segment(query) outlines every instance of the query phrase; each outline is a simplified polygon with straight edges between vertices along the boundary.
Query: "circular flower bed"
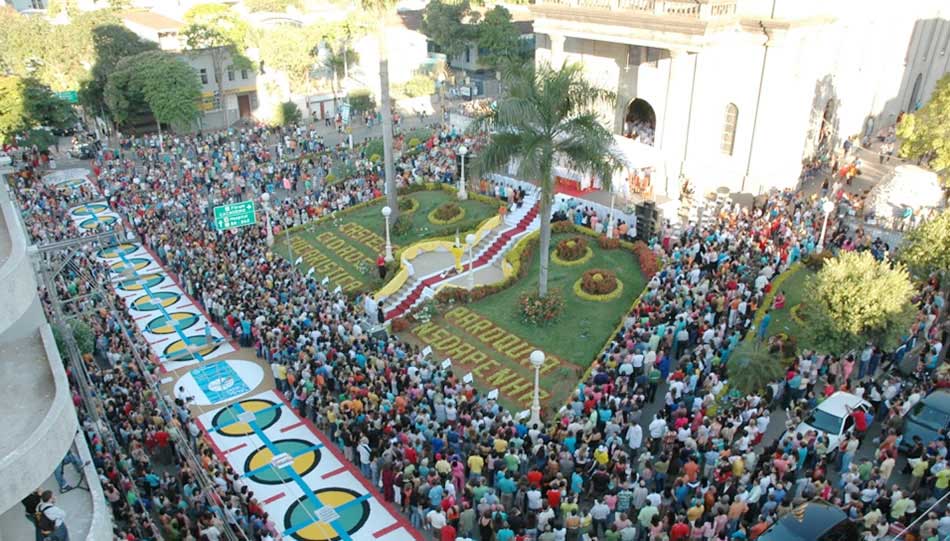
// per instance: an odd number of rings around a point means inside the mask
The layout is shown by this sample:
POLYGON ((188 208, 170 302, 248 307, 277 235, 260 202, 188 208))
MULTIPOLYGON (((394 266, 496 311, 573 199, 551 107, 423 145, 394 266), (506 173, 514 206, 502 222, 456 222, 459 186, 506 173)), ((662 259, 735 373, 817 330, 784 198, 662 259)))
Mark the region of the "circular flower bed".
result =
POLYGON ((421 204, 414 198, 406 196, 403 196, 398 198, 399 209, 401 213, 409 214, 412 213, 418 209, 421 204))
POLYGON ((563 240, 558 243, 555 250, 551 256, 552 260, 557 264, 564 266, 572 266, 582 264, 590 260, 593 256, 593 250, 587 245, 587 240, 581 237, 571 237, 573 238, 563 240))
POLYGON ((604 269, 591 269, 585 272, 574 284, 573 288, 576 295, 581 298, 586 300, 602 302, 607 302, 616 299, 622 294, 623 288, 623 284, 616 276, 614 272, 604 269))
POLYGON ((527 293, 523 293, 519 298, 518 302, 520 315, 522 322, 535 326, 544 326, 557 320, 563 312, 565 305, 564 295, 556 288, 550 289, 545 297, 540 297, 537 292, 527 293))
POLYGON ((454 223, 463 219, 465 215, 465 210, 458 203, 448 202, 437 207, 430 212, 427 217, 430 222, 436 225, 444 225, 454 223))

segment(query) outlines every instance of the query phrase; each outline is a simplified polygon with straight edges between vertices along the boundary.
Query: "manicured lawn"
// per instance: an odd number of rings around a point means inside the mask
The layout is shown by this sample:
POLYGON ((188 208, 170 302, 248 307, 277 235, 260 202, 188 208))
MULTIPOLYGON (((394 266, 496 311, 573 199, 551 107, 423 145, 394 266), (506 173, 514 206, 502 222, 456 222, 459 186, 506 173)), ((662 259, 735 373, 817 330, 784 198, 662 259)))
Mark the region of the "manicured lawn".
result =
POLYGON ((803 299, 805 284, 815 273, 806 267, 802 267, 794 273, 780 285, 779 290, 785 293, 786 297, 785 309, 771 311, 772 319, 768 331, 769 336, 780 333, 784 333, 794 337, 798 340, 799 347, 808 347, 807 337, 803 336, 801 325, 792 317, 792 309, 801 303, 803 299))
MULTIPOLYGON (((382 286, 375 263, 385 246, 385 226, 381 212, 386 200, 381 199, 375 203, 292 232, 289 239, 282 236, 275 241, 274 251, 284 257, 295 260, 299 257, 304 258, 298 266, 302 273, 313 267, 316 277, 328 276, 332 283, 340 285, 346 291, 375 290, 382 286)), ((412 224, 404 235, 392 234, 393 251, 428 238, 454 234, 457 229, 463 237, 466 231, 474 229, 483 221, 497 213, 497 206, 474 200, 458 202, 454 193, 442 190, 416 192, 406 196, 418 202, 418 209, 406 215, 412 224), (427 214, 438 206, 448 202, 457 202, 465 211, 464 219, 449 225, 435 225, 428 221, 427 214)))
MULTIPOLYGON (((412 333, 423 342, 433 345, 438 359, 448 357, 453 358, 453 367, 460 376, 472 371, 477 386, 486 392, 498 387, 502 403, 516 411, 530 407, 534 371, 528 359, 532 349, 541 349, 549 357, 541 371, 542 406, 556 411, 576 388, 578 382, 646 284, 634 254, 626 249, 601 250, 595 238, 586 238, 595 256, 584 264, 564 267, 551 261, 549 269, 549 287, 560 289, 565 299, 565 312, 559 320, 547 326, 538 327, 522 323, 517 306, 521 293, 537 291, 539 278, 537 256, 532 262, 527 275, 512 287, 470 304, 451 308, 428 323, 414 326, 412 333), (624 286, 622 295, 608 302, 589 301, 577 297, 573 291, 573 285, 587 269, 602 268, 614 271, 624 286), (465 345, 459 345, 447 335, 458 336, 465 345), (469 346, 478 353, 468 353, 469 346)), ((558 241, 578 234, 557 234, 552 236, 551 248, 552 252, 558 241)))

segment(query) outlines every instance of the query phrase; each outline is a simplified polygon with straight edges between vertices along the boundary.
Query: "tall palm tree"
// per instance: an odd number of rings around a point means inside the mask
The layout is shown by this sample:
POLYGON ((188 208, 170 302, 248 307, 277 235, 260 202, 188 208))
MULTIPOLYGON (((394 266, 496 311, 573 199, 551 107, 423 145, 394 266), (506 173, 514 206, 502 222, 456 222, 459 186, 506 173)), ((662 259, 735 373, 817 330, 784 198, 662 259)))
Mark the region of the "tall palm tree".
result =
POLYGON ((374 14, 377 21, 377 40, 379 48, 380 84, 380 97, 382 117, 381 123, 384 153, 384 167, 387 204, 391 210, 391 220, 395 221, 399 215, 393 159, 393 140, 392 107, 390 96, 388 62, 388 49, 385 36, 386 21, 391 14, 397 2, 393 0, 361 0, 362 8, 374 14))
POLYGON ((480 171, 500 171, 514 159, 520 159, 518 174, 523 179, 537 179, 541 189, 541 221, 539 295, 543 297, 547 294, 550 236, 550 220, 554 191, 553 167, 555 159, 574 170, 594 173, 600 178, 604 189, 609 189, 612 173, 621 167, 620 157, 615 149, 612 134, 602 125, 600 116, 595 109, 598 105, 615 103, 615 96, 608 91, 594 87, 584 79, 579 64, 565 64, 557 70, 545 64, 510 67, 505 76, 507 95, 498 100, 495 110, 476 122, 476 129, 490 126, 493 131, 488 145, 480 153, 475 165, 480 171))

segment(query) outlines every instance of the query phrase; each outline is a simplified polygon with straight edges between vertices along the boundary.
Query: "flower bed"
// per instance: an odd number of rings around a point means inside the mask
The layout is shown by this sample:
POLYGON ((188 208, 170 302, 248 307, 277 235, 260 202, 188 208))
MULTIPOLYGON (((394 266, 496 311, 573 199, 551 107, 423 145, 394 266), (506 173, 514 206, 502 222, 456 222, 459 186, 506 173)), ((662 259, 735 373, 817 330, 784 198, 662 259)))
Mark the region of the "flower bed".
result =
POLYGON ((519 298, 519 309, 521 318, 524 323, 537 326, 542 326, 555 321, 559 318, 564 309, 565 303, 563 295, 559 289, 554 288, 549 290, 546 296, 540 297, 538 293, 524 293, 519 298))
POLYGON ((573 266, 582 264, 590 260, 594 255, 593 251, 587 244, 587 240, 581 237, 575 237, 563 240, 558 243, 555 250, 551 255, 551 259, 557 264, 564 266, 573 266))
POLYGON ((419 208, 420 204, 416 199, 411 197, 406 196, 402 196, 398 198, 399 209, 400 213, 407 214, 413 213, 419 208))
POLYGON ((465 215, 465 210, 458 203, 448 202, 438 206, 428 214, 428 220, 432 223, 438 225, 445 225, 457 222, 463 219, 465 215))
POLYGON ((614 299, 620 296, 623 290, 623 285, 613 272, 605 269, 592 269, 585 272, 575 283, 573 287, 575 294, 579 297, 586 300, 602 302, 606 302, 614 299))
POLYGON ((642 273, 648 281, 659 271, 659 262, 655 252, 648 247, 643 241, 635 241, 632 248, 637 258, 642 273))

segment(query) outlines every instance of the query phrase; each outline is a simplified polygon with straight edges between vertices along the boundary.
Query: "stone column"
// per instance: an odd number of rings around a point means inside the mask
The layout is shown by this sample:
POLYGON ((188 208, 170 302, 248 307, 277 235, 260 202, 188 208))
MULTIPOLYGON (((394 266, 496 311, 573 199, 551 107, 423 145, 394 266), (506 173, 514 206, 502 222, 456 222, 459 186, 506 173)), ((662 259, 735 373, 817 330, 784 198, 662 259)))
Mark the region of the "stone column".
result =
POLYGON ((557 66, 564 62, 564 50, 565 36, 561 34, 549 34, 549 37, 551 44, 550 62, 552 66, 557 66))
POLYGON ((683 167, 683 160, 687 134, 691 93, 696 56, 684 50, 671 50, 667 65, 667 85, 664 102, 658 112, 656 142, 664 157, 666 173, 664 182, 655 185, 657 193, 662 193, 674 198, 679 196, 679 175, 683 167))

